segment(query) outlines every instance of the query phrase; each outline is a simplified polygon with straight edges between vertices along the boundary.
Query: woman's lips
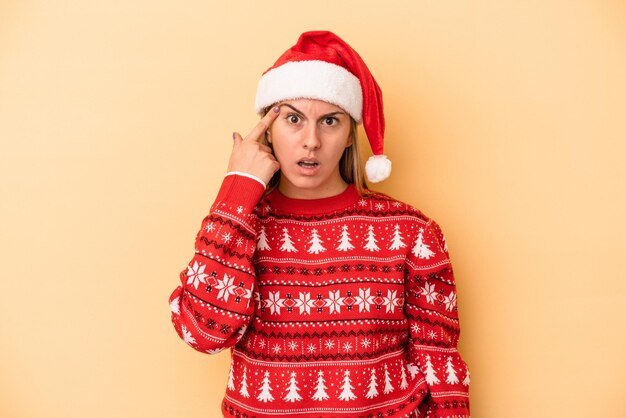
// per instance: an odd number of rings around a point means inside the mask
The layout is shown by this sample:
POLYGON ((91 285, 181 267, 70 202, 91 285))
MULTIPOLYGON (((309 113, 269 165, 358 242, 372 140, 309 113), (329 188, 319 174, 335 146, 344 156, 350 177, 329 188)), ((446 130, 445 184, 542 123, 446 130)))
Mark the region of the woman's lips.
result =
POLYGON ((320 167, 320 163, 314 160, 302 160, 297 163, 298 168, 298 172, 304 175, 309 175, 307 176, 315 175, 318 171, 320 167))

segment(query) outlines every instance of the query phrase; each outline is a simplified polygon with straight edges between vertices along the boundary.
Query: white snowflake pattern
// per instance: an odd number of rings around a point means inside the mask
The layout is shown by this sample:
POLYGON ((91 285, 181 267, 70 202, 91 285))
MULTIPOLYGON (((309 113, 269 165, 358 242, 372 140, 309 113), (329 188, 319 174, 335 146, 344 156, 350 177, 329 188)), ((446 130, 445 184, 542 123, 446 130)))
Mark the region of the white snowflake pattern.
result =
POLYGON ((393 206, 397 208, 402 206, 402 203, 398 201, 394 201, 392 204, 393 206))
POLYGON ((229 232, 225 233, 222 236, 223 241, 227 243, 232 239, 232 234, 229 232))
POLYGON ((343 349, 346 353, 351 351, 353 348, 352 343, 348 342, 345 342, 343 345, 343 349))
POLYGON ((240 236, 238 239, 237 237, 236 244, 238 246, 242 246, 243 244, 243 240, 240 236))
POLYGON ((310 344, 309 344, 307 348, 307 352, 310 354, 312 354, 316 352, 316 346, 312 343, 310 344))
POLYGON ((341 291, 337 290, 335 291, 329 291, 329 297, 326 301, 326 305, 329 306, 331 314, 335 312, 338 313, 340 312, 340 308, 343 304, 343 299, 344 298, 340 297, 340 292, 341 291))
POLYGON ((431 339, 435 339, 437 337, 437 333, 433 330, 430 330, 428 333, 428 337, 431 339))
POLYGON ((238 214, 241 214, 244 210, 243 206, 239 206, 236 210, 238 214))
POLYGON ((209 275, 204 273, 206 265, 200 264, 195 260, 193 266, 188 266, 187 277, 188 275, 187 285, 193 284, 195 289, 198 289, 199 284, 202 283, 206 284, 206 280, 205 278, 209 275))
POLYGON ((412 332, 416 334, 420 332, 421 329, 419 325, 415 323, 414 322, 411 326, 411 328, 412 332))
POLYGON ((217 298, 222 299, 227 302, 229 298, 229 295, 234 294, 234 290, 235 290, 237 286, 233 284, 235 276, 230 276, 225 273, 223 278, 219 280, 215 288, 219 290, 217 298))
POLYGON ((272 348, 272 351, 277 354, 281 352, 281 346, 280 348, 279 344, 275 344, 272 348))
POLYGON ((444 297, 444 302, 448 311, 452 311, 454 308, 456 304, 456 300, 457 300, 455 292, 451 292, 449 296, 444 297))
POLYGON ((190 331, 186 330, 188 329, 183 325, 182 324, 181 329, 183 335, 183 339, 188 345, 196 344, 196 340, 195 339, 192 335, 190 331))
POLYGON ((367 338, 361 341, 361 343, 362 347, 366 349, 371 345, 371 342, 369 338, 367 338))
POLYGON ((265 348, 266 343, 265 340, 260 340, 258 344, 259 345, 261 349, 265 348))
POLYGON ((206 225, 206 230, 207 232, 211 232, 215 229, 215 225, 212 223, 210 223, 206 225))
POLYGON ((428 283, 426 283, 424 287, 421 290, 421 295, 425 296, 428 303, 434 304, 436 299, 437 295, 434 284, 428 283))
POLYGON ((359 205, 364 207, 365 205, 366 207, 367 203, 365 199, 360 199, 358 203, 359 205))
POLYGON ((298 348, 298 343, 294 341, 290 341, 288 344, 290 350, 292 351, 296 351, 298 348))
POLYGON ((295 299, 295 307, 299 307, 299 313, 301 314, 305 313, 310 315, 310 309, 314 306, 315 300, 311 298, 309 291, 305 293, 299 291, 299 298, 295 299))
POLYGON ((383 335, 382 340, 383 344, 384 344, 388 341, 389 337, 387 335, 383 335))
POLYGON ((375 204, 375 209, 380 211, 384 209, 384 207, 383 203, 379 202, 375 204))
POLYGON ((398 303, 397 291, 388 289, 388 291, 387 296, 383 298, 386 309, 386 312, 391 312, 392 314, 395 310, 395 308, 398 303))
POLYGON ((370 310, 370 304, 374 304, 374 296, 370 295, 370 288, 359 288, 359 296, 355 296, 355 304, 359 306, 359 312, 367 311, 368 313, 370 310))
POLYGON ((271 291, 268 293, 268 297, 265 301, 265 306, 270 308, 271 314, 280 314, 280 308, 284 306, 284 300, 280 298, 280 291, 272 292, 271 291))
POLYGON ((334 341, 329 339, 324 344, 329 351, 335 347, 335 343, 334 341))
POLYGON ((175 314, 180 314, 180 297, 176 297, 170 304, 170 311, 175 314))

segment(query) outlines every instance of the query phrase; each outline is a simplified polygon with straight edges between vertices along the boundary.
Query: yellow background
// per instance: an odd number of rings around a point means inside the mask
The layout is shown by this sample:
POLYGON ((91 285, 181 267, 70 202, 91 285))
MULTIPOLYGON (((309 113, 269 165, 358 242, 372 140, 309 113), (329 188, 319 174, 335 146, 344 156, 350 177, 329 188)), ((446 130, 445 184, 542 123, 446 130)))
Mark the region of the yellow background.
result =
POLYGON ((622 1, 377 1, 251 2, 203 1, 5 1, 0 2, 0 230, 2 259, 0 289, 0 417, 218 417, 228 369, 228 352, 211 357, 193 351, 178 338, 170 323, 167 300, 192 254, 194 236, 218 189, 229 156, 233 129, 245 135, 258 120, 252 109, 256 85, 262 72, 306 30, 327 29, 337 33, 361 53, 383 90, 387 122, 386 151, 393 163, 392 178, 374 188, 414 205, 439 222, 447 236, 457 280, 462 331, 460 349, 472 372, 471 401, 474 418, 581 417, 625 418, 626 373, 625 276, 626 7, 622 1))

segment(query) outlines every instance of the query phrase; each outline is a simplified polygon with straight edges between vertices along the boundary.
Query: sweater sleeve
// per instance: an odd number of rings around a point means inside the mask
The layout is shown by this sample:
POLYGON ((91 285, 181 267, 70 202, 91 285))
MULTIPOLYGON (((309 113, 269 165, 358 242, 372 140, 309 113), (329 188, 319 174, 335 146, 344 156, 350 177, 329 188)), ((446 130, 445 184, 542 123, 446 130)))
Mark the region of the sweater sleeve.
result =
POLYGON ((429 388, 429 392, 420 408, 422 412, 420 417, 433 418, 469 418, 469 368, 460 355, 457 348, 460 332, 455 281, 444 236, 439 226, 432 219, 425 225, 418 225, 414 244, 406 262, 406 314, 409 320, 410 334, 408 354, 410 363, 415 373, 421 372, 429 388))
POLYGON ((169 299, 172 322, 176 331, 185 342, 198 351, 212 354, 234 345, 242 338, 254 312, 255 305, 253 296, 256 292, 256 281, 253 263, 253 255, 256 248, 257 225, 258 220, 253 212, 255 207, 263 195, 264 189, 260 183, 248 177, 234 174, 225 176, 217 196, 210 210, 209 215, 204 218, 195 240, 195 254, 184 270, 180 274, 180 285, 174 290, 169 299))

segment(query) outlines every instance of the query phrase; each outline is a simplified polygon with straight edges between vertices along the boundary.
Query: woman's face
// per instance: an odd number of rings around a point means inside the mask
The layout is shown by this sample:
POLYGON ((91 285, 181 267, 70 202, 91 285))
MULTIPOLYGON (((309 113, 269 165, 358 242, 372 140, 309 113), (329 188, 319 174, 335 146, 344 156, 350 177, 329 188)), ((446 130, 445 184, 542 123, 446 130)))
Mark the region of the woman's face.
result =
POLYGON ((333 196, 345 190, 346 184, 341 177, 338 164, 345 148, 351 146, 350 127, 351 120, 349 114, 339 107, 320 100, 306 99, 280 101, 280 113, 268 131, 268 140, 272 145, 276 158, 280 164, 281 176, 278 188, 286 196, 294 198, 312 199, 333 196))

